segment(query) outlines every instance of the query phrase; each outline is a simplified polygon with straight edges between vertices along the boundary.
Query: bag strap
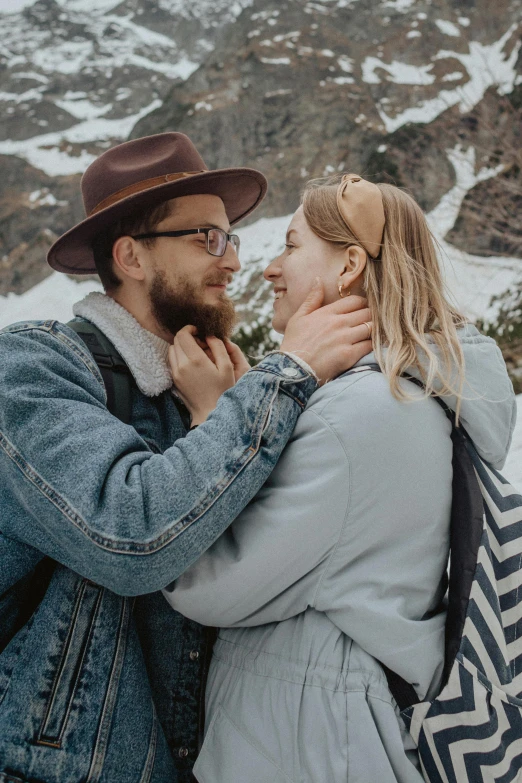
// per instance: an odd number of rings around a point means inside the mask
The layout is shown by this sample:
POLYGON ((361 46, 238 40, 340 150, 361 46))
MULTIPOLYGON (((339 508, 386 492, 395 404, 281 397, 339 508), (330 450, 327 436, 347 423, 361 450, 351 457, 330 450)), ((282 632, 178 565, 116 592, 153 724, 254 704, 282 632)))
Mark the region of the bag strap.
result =
POLYGON ((130 423, 132 408, 132 395, 133 377, 126 363, 116 349, 99 328, 89 321, 83 321, 71 320, 66 325, 71 329, 82 339, 92 355, 100 371, 105 385, 107 396, 107 407, 110 413, 126 424, 130 423))

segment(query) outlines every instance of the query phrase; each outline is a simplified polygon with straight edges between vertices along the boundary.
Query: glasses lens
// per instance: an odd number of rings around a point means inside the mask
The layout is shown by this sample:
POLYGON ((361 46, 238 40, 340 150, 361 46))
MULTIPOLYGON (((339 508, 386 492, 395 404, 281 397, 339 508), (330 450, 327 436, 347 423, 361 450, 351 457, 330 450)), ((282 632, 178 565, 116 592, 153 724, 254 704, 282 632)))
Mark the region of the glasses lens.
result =
POLYGON ((208 233, 208 250, 210 254, 217 256, 221 256, 225 253, 227 242, 227 236, 225 232, 220 229, 211 229, 208 233))
POLYGON ((234 250, 235 250, 236 254, 239 254, 240 244, 240 240, 239 236, 235 235, 230 235, 230 241, 234 250))

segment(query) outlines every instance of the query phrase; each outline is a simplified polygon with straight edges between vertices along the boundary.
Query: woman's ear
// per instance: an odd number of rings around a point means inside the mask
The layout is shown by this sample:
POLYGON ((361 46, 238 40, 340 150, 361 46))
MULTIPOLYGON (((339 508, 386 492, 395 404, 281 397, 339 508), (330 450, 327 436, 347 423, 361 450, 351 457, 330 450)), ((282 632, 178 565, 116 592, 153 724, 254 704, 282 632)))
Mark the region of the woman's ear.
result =
POLYGON ((138 281, 145 280, 145 271, 139 251, 139 244, 129 236, 122 236, 116 240, 113 246, 113 259, 114 267, 117 272, 119 277, 126 276, 138 281))
POLYGON ((357 245, 352 245, 344 250, 344 269, 340 276, 340 282, 345 289, 352 289, 362 278, 367 263, 368 257, 366 251, 361 247, 357 245))

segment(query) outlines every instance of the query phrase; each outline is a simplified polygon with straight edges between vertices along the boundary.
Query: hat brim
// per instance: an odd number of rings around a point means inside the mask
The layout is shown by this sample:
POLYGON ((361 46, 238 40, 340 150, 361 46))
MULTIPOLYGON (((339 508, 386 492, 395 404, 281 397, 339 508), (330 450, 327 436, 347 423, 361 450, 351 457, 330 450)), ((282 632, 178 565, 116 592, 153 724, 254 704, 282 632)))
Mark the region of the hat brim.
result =
POLYGON ((228 219, 232 226, 248 215, 260 204, 266 194, 267 188, 266 178, 257 170, 245 168, 213 170, 156 186, 130 196, 82 221, 60 237, 51 247, 47 256, 47 262, 55 270, 71 274, 91 274, 96 273, 92 248, 92 242, 96 235, 124 217, 131 206, 134 211, 137 207, 151 207, 173 198, 190 195, 209 194, 219 196, 223 201, 228 219))

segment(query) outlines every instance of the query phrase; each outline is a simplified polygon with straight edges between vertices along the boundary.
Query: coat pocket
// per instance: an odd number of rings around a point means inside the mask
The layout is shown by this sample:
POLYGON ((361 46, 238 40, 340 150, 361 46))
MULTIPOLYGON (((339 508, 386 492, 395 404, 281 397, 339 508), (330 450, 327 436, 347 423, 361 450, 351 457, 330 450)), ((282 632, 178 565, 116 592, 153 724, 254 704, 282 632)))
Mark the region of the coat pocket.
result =
POLYGON ((283 772, 253 740, 244 735, 228 716, 221 706, 214 716, 208 730, 199 756, 194 767, 193 773, 199 783, 268 783, 294 783, 293 779, 283 772))
POLYGON ((98 611, 103 589, 87 580, 82 580, 75 603, 70 624, 57 669, 43 720, 36 743, 53 747, 60 748, 62 739, 81 674, 95 618, 98 611))

